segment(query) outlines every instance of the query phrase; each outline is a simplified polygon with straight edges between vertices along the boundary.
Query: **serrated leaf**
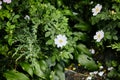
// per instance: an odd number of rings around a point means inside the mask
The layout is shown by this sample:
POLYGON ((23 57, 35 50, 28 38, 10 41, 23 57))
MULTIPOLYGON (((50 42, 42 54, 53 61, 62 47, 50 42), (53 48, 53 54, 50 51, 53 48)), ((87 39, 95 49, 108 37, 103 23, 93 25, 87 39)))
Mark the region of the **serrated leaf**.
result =
POLYGON ((8 71, 4 73, 4 77, 8 80, 30 80, 26 75, 15 70, 10 70, 12 71, 8 71))

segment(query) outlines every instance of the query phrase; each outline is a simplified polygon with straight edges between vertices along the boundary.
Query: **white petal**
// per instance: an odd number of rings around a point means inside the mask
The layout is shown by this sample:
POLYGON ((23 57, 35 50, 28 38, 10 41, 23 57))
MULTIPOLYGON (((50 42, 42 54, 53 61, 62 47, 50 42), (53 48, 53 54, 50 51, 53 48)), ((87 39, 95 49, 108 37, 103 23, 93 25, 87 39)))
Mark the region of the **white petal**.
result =
POLYGON ((99 12, 100 14, 101 8, 102 10, 102 5, 98 4, 92 9, 93 16, 96 16, 99 12))
POLYGON ((113 70, 113 67, 109 67, 108 70, 109 71, 113 70))
POLYGON ((93 72, 88 73, 91 75, 92 75, 95 73, 93 72))
POLYGON ((0 6, 2 3, 2 1, 0 1, 0 6))
POLYGON ((98 72, 99 71, 94 71, 94 74, 97 74, 98 72))
POLYGON ((92 80, 92 78, 93 77, 89 76, 85 79, 88 80, 92 80))
POLYGON ((95 34, 94 39, 97 39, 97 35, 96 36, 95 34))
POLYGON ((96 42, 100 42, 101 40, 102 39, 97 39, 96 42))
POLYGON ((95 54, 95 50, 93 49, 88 50, 93 54, 95 54))
POLYGON ((103 66, 98 67, 101 69, 103 69, 103 66))
POLYGON ((104 72, 102 71, 98 73, 99 76, 103 76, 104 72))

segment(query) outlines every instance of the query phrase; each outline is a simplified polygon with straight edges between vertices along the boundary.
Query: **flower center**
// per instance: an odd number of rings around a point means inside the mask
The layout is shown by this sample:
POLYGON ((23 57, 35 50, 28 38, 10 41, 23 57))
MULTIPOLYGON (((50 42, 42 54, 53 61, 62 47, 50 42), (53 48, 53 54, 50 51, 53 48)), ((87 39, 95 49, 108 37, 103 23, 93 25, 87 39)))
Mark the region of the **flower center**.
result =
POLYGON ((100 11, 99 10, 99 8, 96 8, 96 12, 100 11))
POLYGON ((60 38, 59 43, 62 43, 64 41, 61 39, 60 38))
POLYGON ((100 36, 102 35, 98 34, 98 38, 102 37, 100 36))

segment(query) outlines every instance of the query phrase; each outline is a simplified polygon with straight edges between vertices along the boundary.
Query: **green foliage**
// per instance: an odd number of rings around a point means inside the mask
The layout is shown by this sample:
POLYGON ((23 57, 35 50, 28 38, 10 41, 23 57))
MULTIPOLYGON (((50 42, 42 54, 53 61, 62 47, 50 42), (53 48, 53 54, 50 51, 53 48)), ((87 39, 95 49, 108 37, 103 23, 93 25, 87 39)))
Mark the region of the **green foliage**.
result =
POLYGON ((77 48, 80 53, 83 53, 87 55, 91 56, 91 54, 87 47, 83 44, 79 44, 78 46, 77 44, 77 48))
POLYGON ((90 30, 90 26, 88 24, 84 23, 78 23, 80 24, 76 24, 75 27, 77 29, 83 31, 89 31, 90 30))
POLYGON ((10 70, 12 71, 8 71, 4 73, 4 75, 7 79, 8 80, 30 80, 26 75, 15 70, 10 70))
MULTIPOLYGON (((0 64, 1 70, 0 75, 2 76, 1 80, 5 78, 8 80, 17 80, 15 79, 24 80, 47 80, 45 79, 52 80, 65 80, 64 68, 69 65, 71 61, 76 61, 76 63, 80 63, 85 69, 93 71, 98 69, 98 65, 96 62, 100 60, 100 62, 107 66, 112 63, 106 61, 113 61, 112 66, 117 68, 119 65, 118 57, 120 49, 120 41, 119 43, 120 38, 119 34, 120 26, 120 8, 117 6, 120 6, 120 1, 118 0, 107 1, 103 1, 99 2, 98 0, 92 2, 91 0, 35 0, 12 0, 11 3, 6 3, 2 1, 0 12, 0 58, 1 66, 0 64), (57 46, 58 44, 55 43, 55 38, 60 34, 66 36, 67 40, 67 44, 59 49, 57 46), (100 42, 95 42, 94 37, 95 33, 100 30, 104 30, 104 36, 100 42), (92 11, 96 4, 101 4, 102 8, 100 12, 94 17, 92 11), (108 54, 113 55, 113 58, 104 59, 108 52, 106 51, 115 51, 108 54), (90 50, 91 48, 95 50, 95 54, 91 54, 90 50), (98 56, 101 55, 104 60, 101 60, 101 57, 98 56)), ((107 74, 109 78, 119 77, 119 68, 118 70, 112 71, 107 74)), ((59 43, 62 41, 58 41, 59 43)))
POLYGON ((29 72, 27 73, 31 76, 33 76, 33 72, 32 67, 29 63, 25 62, 20 63, 21 66, 24 71, 29 72))
POLYGON ((83 64, 84 68, 88 69, 89 70, 97 70, 98 68, 98 66, 91 57, 88 56, 83 54, 79 54, 81 55, 78 55, 78 61, 82 66, 83 64))
POLYGON ((118 69, 114 69, 107 74, 107 77, 111 79, 120 79, 120 71, 119 73, 120 69, 119 71, 120 66, 118 66, 118 69))
POLYGON ((116 51, 120 51, 120 43, 115 43, 113 44, 109 45, 111 46, 107 46, 113 48, 111 49, 116 49, 116 51))

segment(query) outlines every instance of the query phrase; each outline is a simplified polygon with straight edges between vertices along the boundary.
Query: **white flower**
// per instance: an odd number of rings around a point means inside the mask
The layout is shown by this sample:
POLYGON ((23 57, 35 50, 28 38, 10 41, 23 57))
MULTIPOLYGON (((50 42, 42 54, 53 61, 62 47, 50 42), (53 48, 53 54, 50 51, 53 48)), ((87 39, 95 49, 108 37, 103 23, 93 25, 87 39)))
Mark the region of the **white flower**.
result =
POLYGON ((58 34, 60 35, 56 35, 58 36, 54 39, 54 41, 58 48, 61 47, 61 48, 67 44, 67 37, 64 35, 58 34))
POLYGON ((88 80, 92 80, 92 78, 93 77, 89 76, 85 79, 88 80))
POLYGON ((96 16, 99 12, 100 14, 101 8, 102 10, 102 5, 98 4, 92 9, 93 15, 94 16, 96 16))
POLYGON ((88 50, 93 54, 95 54, 95 50, 93 49, 88 50))
POLYGON ((101 71, 98 73, 99 76, 103 76, 104 72, 105 71, 101 71))
POLYGON ((0 6, 2 3, 2 1, 0 1, 0 6))
POLYGON ((104 37, 104 33, 103 30, 101 30, 95 33, 97 34, 94 36, 94 39, 98 42, 100 42, 103 37, 104 37))
POLYGON ((27 14, 24 18, 24 19, 29 20, 30 20, 30 18, 27 14))
POLYGON ((8 3, 8 4, 11 3, 11 0, 3 0, 3 2, 8 3))
POLYGON ((113 70, 113 67, 109 67, 107 70, 109 71, 113 70))

